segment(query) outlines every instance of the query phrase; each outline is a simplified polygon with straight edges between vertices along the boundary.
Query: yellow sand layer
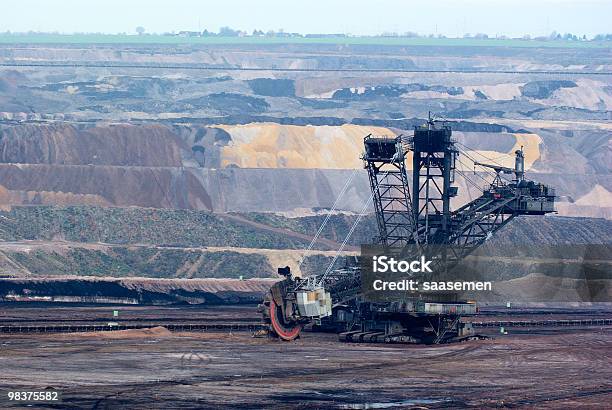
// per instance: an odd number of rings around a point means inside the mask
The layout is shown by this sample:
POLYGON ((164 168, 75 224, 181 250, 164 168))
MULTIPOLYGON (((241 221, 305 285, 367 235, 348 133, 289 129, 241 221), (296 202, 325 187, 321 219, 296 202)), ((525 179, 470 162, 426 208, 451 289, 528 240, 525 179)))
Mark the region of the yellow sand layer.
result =
POLYGON ((252 124, 231 126, 225 125, 219 125, 232 136, 233 143, 222 149, 222 166, 236 165, 243 168, 304 168, 345 169, 360 168, 362 164, 360 158, 363 148, 363 138, 369 134, 393 136, 393 132, 387 128, 352 125, 348 124, 340 126, 304 126, 282 125, 271 123, 252 124))
MULTIPOLYGON (((362 167, 363 138, 369 134, 380 136, 396 136, 394 132, 388 128, 347 124, 340 126, 305 126, 283 125, 272 123, 254 123, 243 125, 218 125, 232 136, 232 142, 227 146, 222 148, 222 158, 221 163, 223 167, 236 166, 243 168, 296 168, 319 169, 353 169, 362 167)), ((523 146, 525 151, 525 165, 527 170, 540 156, 540 148, 541 138, 536 134, 515 134, 516 144, 508 152, 486 151, 468 151, 468 155, 481 162, 490 162, 487 158, 493 159, 500 165, 514 167, 514 151, 523 146)), ((466 167, 472 169, 469 160, 465 159, 466 167)), ((408 167, 412 167, 410 156, 407 162, 408 167)))

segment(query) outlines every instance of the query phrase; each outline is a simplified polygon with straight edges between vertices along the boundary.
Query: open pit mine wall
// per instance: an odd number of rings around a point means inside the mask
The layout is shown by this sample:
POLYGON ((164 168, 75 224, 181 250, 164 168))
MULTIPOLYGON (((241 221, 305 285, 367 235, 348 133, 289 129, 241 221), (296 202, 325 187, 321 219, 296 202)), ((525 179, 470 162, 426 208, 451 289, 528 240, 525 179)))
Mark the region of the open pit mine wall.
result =
MULTIPOLYGON (((194 126, 150 124, 146 125, 76 125, 65 123, 0 125, 0 205, 81 204, 124 207, 129 206, 244 212, 259 211, 264 212, 289 211, 298 208, 329 208, 355 168, 360 169, 361 141, 366 134, 396 135, 406 131, 378 126, 345 124, 340 126, 295 126, 264 123, 242 125, 194 126)), ((456 135, 461 143, 479 150, 470 155, 484 161, 486 156, 511 165, 513 150, 525 146, 529 177, 557 187, 559 214, 571 216, 612 217, 612 177, 607 166, 610 160, 605 135, 577 131, 568 139, 546 130, 536 133, 499 132, 508 129, 487 124, 463 123, 456 135), (600 150, 588 145, 601 144, 600 150)), ((370 195, 365 171, 357 174, 339 208, 356 212, 370 195)), ((463 179, 464 174, 481 181, 469 167, 469 160, 464 160, 456 179, 461 192, 454 205, 459 206, 480 193, 463 179)))
MULTIPOLYGON (((301 208, 330 208, 353 170, 281 169, 231 169, 107 167, 0 164, 0 204, 5 206, 16 205, 74 205, 78 204, 125 207, 133 206, 144 207, 204 210, 219 212, 269 212, 290 211, 301 208)), ((612 179, 609 175, 567 175, 547 173, 535 173, 530 175, 535 180, 555 187, 561 199, 556 206, 560 215, 612 218, 612 209, 609 205, 612 179)), ((358 212, 370 194, 366 173, 361 170, 351 183, 338 208, 342 210, 358 212)), ((479 195, 480 191, 459 176, 455 180, 461 191, 453 206, 458 206, 479 195)))
MULTIPOLYGON (((81 204, 124 207, 128 206, 242 212, 265 212, 290 211, 301 208, 329 208, 354 169, 361 169, 360 154, 362 137, 370 133, 381 135, 398 135, 402 130, 387 127, 348 124, 337 126, 292 126, 266 123, 234 126, 104 125, 54 124, 0 125, 0 205, 81 204)), ((579 132, 566 142, 558 135, 545 132, 538 134, 502 132, 494 127, 470 123, 455 133, 463 143, 480 151, 471 154, 511 160, 513 149, 525 144, 528 157, 527 169, 531 178, 557 187, 559 214, 570 216, 612 217, 612 178, 604 165, 609 162, 605 138, 597 137, 601 148, 588 147, 585 141, 593 135, 579 132)), ((370 194, 365 172, 361 171, 354 179, 340 205, 341 210, 357 211, 370 194)), ((479 195, 478 190, 457 174, 460 195, 453 206, 458 206, 479 195)), ((470 168, 462 172, 481 182, 470 168)))
POLYGON ((259 303, 265 293, 276 280, 257 279, 245 280, 221 279, 192 279, 188 281, 182 280, 144 279, 140 278, 126 279, 100 278, 59 278, 46 279, 0 279, 0 302, 36 301, 41 302, 72 302, 126 304, 174 304, 178 303, 219 305, 228 304, 250 304, 259 303))

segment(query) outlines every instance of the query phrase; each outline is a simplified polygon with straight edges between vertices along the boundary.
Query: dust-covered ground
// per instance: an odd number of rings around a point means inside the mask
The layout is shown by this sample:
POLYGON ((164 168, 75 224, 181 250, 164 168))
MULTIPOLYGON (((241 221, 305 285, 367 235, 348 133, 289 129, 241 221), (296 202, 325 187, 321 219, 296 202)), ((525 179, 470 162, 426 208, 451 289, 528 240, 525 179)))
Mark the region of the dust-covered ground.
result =
MULTIPOLYGON (((506 335, 491 333, 492 339, 439 346, 348 344, 338 342, 336 335, 306 332, 300 340, 290 343, 264 338, 254 338, 248 332, 232 333, 172 333, 163 328, 114 332, 58 334, 24 334, 0 336, 0 390, 56 388, 63 392, 63 402, 55 408, 424 408, 502 407, 523 408, 601 408, 612 399, 612 328, 513 329, 506 335)), ((236 309, 235 313, 250 315, 250 309, 236 309)))

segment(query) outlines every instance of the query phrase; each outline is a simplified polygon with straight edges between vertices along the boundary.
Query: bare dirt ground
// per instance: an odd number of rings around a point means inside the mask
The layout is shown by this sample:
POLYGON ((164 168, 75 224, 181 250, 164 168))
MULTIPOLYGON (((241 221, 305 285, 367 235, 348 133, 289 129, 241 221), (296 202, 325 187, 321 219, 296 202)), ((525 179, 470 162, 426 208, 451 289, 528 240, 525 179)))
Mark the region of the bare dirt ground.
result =
MULTIPOLYGON (((511 329, 508 335, 491 334, 493 339, 440 346, 341 344, 333 334, 305 333, 299 341, 289 343, 263 338, 254 338, 248 333, 171 333, 162 328, 116 332, 112 337, 101 334, 24 334, 0 336, 0 393, 12 389, 39 389, 50 387, 63 390, 63 403, 55 408, 453 408, 602 408, 612 400, 612 329, 511 329)), ((223 310, 218 317, 230 317, 231 310, 223 310)), ((90 316, 92 310, 86 310, 82 315, 90 316)))

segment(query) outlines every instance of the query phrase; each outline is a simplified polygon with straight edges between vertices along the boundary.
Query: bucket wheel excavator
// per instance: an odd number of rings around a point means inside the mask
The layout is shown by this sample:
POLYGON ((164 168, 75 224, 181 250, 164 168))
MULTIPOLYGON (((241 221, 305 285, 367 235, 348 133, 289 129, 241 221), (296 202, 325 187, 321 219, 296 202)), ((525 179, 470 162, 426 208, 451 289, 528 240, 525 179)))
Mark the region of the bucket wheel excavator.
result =
MULTIPOLYGON (((374 244, 401 249, 416 246, 421 250, 444 247, 451 250, 435 258, 439 266, 451 267, 457 264, 515 217, 521 215, 543 215, 554 211, 555 192, 551 187, 525 179, 523 149, 515 150, 515 168, 475 161, 468 152, 476 152, 453 139, 451 127, 430 119, 424 125, 415 127, 413 136, 382 137, 369 135, 364 138, 364 167, 368 172, 371 194, 360 215, 373 203, 378 229, 374 244), (458 158, 461 153, 477 166, 493 179, 482 191, 480 196, 455 210, 451 210, 451 200, 458 194, 458 187, 454 185, 456 172, 467 178, 465 164, 458 158), (410 181, 406 165, 411 162, 412 173, 410 181), (511 181, 502 178, 503 173, 514 175, 511 181), (458 169, 457 162, 465 166, 458 169)), ((362 292, 360 266, 350 266, 340 269, 331 269, 359 220, 358 216, 338 253, 325 272, 303 278, 292 275, 290 267, 279 268, 277 272, 285 278, 272 286, 260 308, 271 334, 288 341, 298 338, 304 325, 313 324, 339 331, 340 340, 350 342, 444 343, 473 337, 472 325, 460 321, 462 317, 477 314, 475 302, 426 298, 416 298, 386 302, 368 302, 362 292)))

